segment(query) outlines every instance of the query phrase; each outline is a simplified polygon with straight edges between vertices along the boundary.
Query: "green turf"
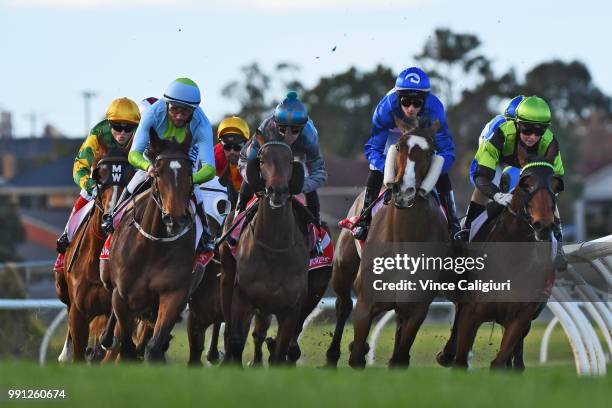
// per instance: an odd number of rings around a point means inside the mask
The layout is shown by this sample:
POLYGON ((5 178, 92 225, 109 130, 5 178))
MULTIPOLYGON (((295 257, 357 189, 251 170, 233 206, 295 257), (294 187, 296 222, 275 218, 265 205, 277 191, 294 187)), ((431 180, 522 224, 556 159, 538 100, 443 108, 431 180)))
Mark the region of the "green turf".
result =
MULTIPOLYGON (((477 369, 471 372, 425 367, 391 371, 381 368, 371 368, 361 372, 342 367, 336 371, 306 367, 291 369, 250 369, 204 368, 190 369, 177 364, 165 366, 131 365, 98 367, 76 366, 61 367, 55 364, 40 368, 32 363, 4 362, 0 367, 0 387, 5 402, 8 389, 64 389, 67 397, 62 403, 57 402, 52 406, 127 407, 198 406, 293 406, 365 406, 370 407, 398 405, 403 406, 532 406, 573 407, 585 405, 594 406, 608 406, 612 395, 612 382, 609 378, 577 378, 573 366, 535 367, 521 375, 504 373, 490 373, 484 369, 477 369)), ((14 406, 26 406, 26 402, 20 401, 14 406)), ((37 400, 29 405, 41 406, 37 400)))

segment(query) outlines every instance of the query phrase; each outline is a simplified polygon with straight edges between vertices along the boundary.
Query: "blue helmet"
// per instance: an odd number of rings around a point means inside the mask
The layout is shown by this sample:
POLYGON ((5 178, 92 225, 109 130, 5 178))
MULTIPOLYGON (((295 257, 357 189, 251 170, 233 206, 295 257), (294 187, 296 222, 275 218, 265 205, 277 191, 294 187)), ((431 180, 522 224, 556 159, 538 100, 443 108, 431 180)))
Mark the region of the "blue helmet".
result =
POLYGON ((521 101, 522 101, 524 97, 523 95, 519 95, 515 97, 508 103, 508 104, 504 112, 504 116, 508 119, 514 119, 515 117, 517 108, 521 101))
POLYGON ((305 106, 298 98, 297 92, 293 91, 289 91, 283 101, 276 106, 274 113, 274 120, 277 124, 291 126, 297 125, 301 126, 305 125, 308 120, 308 112, 305 106))
POLYGON ((411 67, 402 71, 398 76, 395 83, 395 91, 399 92, 406 91, 416 91, 426 93, 430 91, 430 81, 428 75, 424 71, 417 67, 411 67))
POLYGON ((185 105, 195 109, 197 108, 201 101, 200 90, 195 82, 188 78, 176 78, 167 88, 163 96, 165 101, 168 103, 173 103, 185 105))

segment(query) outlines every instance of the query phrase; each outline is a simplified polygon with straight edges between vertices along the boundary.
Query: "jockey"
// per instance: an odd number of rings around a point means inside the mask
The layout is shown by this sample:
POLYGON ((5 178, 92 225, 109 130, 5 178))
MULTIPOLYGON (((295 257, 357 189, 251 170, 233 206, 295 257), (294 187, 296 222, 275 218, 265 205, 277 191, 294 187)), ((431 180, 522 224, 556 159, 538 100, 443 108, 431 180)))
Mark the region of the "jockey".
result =
MULTIPOLYGON (((536 96, 524 97, 518 105, 515 118, 508 118, 496 128, 489 139, 481 143, 475 157, 477 164, 473 178, 476 189, 472 197, 465 223, 465 230, 468 234, 462 233, 461 239, 469 235, 469 229, 473 220, 484 210, 488 201, 492 200, 503 206, 508 206, 511 200, 512 193, 500 192, 498 187, 494 182, 495 171, 498 165, 502 164, 520 168, 517 156, 517 147, 519 143, 531 155, 545 156, 547 151, 552 148, 558 151, 553 163, 554 172, 559 176, 564 176, 564 169, 557 140, 550 129, 551 119, 551 112, 549 106, 543 99, 536 96)), ((562 240, 562 234, 558 211, 555 208, 555 220, 553 232, 560 244, 562 240)))
POLYGON ((137 173, 128 186, 128 194, 133 193, 135 187, 146 179, 153 171, 152 163, 143 155, 149 143, 149 132, 152 127, 161 139, 174 139, 180 143, 186 137, 188 125, 192 135, 192 140, 189 155, 193 163, 193 175, 194 193, 196 200, 196 211, 202 223, 204 232, 201 240, 198 245, 197 252, 206 252, 214 250, 214 243, 206 220, 201 192, 197 185, 210 180, 216 175, 213 150, 212 127, 207 117, 199 106, 201 100, 200 91, 195 82, 188 78, 177 78, 167 88, 162 99, 152 104, 145 114, 136 132, 133 145, 128 156, 129 162, 136 168, 143 171, 137 173), (198 170, 198 160, 201 166, 198 170))
MULTIPOLYGON (((520 102, 524 99, 524 95, 518 95, 510 100, 505 109, 503 114, 499 114, 492 118, 484 127, 479 137, 479 146, 489 141, 495 132, 502 124, 508 120, 515 120, 516 110, 520 102)), ((475 203, 481 193, 475 188, 472 194, 470 203, 467 210, 462 230, 455 234, 454 240, 467 241, 469 238, 469 232, 472 222, 482 211, 480 204, 475 203)), ((476 158, 474 158, 471 163, 469 176, 471 184, 476 188, 475 180, 475 176, 478 165, 476 158)), ((497 165, 496 173, 493 180, 498 184, 499 177, 501 176, 501 166, 497 165)), ((509 167, 510 171, 514 172, 519 169, 513 167, 509 167)))
POLYGON ((440 126, 435 135, 435 152, 444 158, 442 172, 437 182, 436 187, 441 202, 445 209, 451 234, 456 233, 460 228, 456 213, 455 201, 449 177, 447 173, 455 159, 455 149, 453 140, 446 121, 444 108, 442 103, 435 94, 430 93, 430 82, 426 73, 417 67, 411 67, 402 71, 397 77, 394 88, 389 91, 378 104, 372 118, 371 136, 364 148, 364 153, 370 164, 370 170, 367 181, 361 220, 355 225, 354 236, 360 240, 365 240, 371 218, 371 212, 366 210, 377 198, 382 187, 387 148, 398 141, 399 134, 394 121, 394 116, 404 119, 418 118, 420 127, 430 127, 437 121, 440 126))
POLYGON ((126 97, 113 100, 107 109, 105 119, 94 126, 83 143, 75 159, 73 170, 73 178, 75 182, 81 189, 80 195, 73 208, 64 232, 57 241, 57 250, 59 254, 64 254, 70 242, 68 227, 74 214, 78 212, 81 208, 96 196, 96 184, 91 177, 92 165, 100 159, 100 149, 98 138, 102 138, 107 148, 127 147, 141 118, 137 104, 126 97))
POLYGON ((235 116, 231 116, 222 120, 218 126, 217 137, 220 143, 217 144, 214 151, 216 168, 221 184, 228 187, 228 192, 234 198, 230 199, 234 206, 237 200, 236 194, 240 189, 243 179, 238 169, 238 165, 239 153, 246 143, 250 138, 250 131, 247 123, 239 117, 235 116))
MULTIPOLYGON (((272 116, 265 119, 256 131, 263 134, 265 128, 272 125, 287 144, 291 146, 294 158, 302 162, 307 170, 302 191, 306 199, 306 206, 315 218, 315 222, 320 226, 320 207, 318 195, 316 190, 324 184, 327 179, 327 174, 324 161, 320 153, 318 133, 312 121, 308 116, 308 112, 304 104, 299 100, 296 92, 290 90, 284 100, 277 105, 272 116)), ((260 146, 256 138, 251 138, 241 151, 238 166, 244 180, 241 187, 237 208, 238 212, 245 211, 248 202, 254 193, 248 184, 246 176, 247 163, 256 157, 260 146)))

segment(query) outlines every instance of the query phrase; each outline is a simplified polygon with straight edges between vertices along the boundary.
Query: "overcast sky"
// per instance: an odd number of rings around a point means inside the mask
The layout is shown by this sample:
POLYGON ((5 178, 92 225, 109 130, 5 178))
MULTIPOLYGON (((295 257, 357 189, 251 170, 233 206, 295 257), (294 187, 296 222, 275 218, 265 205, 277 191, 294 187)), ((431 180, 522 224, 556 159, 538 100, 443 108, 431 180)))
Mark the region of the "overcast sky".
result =
POLYGON ((540 62, 557 58, 567 61, 577 59, 586 63, 597 86, 612 96, 612 84, 610 47, 612 7, 606 2, 586 0, 581 2, 529 1, 352 0, 226 0, 217 2, 180 0, 0 0, 0 109, 13 112, 15 134, 26 135, 31 133, 28 115, 35 113, 38 133, 45 123, 51 123, 67 134, 83 137, 85 124, 82 92, 87 89, 98 93, 92 101, 92 122, 102 116, 109 102, 116 97, 125 96, 138 100, 148 96, 160 96, 168 83, 177 76, 188 76, 198 83, 203 95, 202 107, 213 123, 219 122, 222 114, 236 109, 237 105, 220 95, 224 85, 240 76, 240 66, 256 61, 268 72, 280 61, 290 61, 302 66, 298 78, 309 87, 321 76, 343 71, 352 65, 368 70, 381 62, 397 71, 414 64, 413 56, 437 27, 447 27, 455 31, 476 34, 483 42, 482 50, 493 62, 498 73, 514 66, 520 76, 540 62))

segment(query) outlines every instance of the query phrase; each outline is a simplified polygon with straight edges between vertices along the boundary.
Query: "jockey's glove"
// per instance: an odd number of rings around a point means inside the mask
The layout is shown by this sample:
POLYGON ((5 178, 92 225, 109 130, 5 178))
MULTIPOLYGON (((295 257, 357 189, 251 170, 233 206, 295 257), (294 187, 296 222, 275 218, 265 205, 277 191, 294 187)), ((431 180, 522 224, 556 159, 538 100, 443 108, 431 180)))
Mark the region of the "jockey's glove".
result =
POLYGON ((512 194, 510 193, 504 193, 498 192, 493 196, 493 200, 497 203, 501 205, 506 207, 511 203, 512 199, 512 194))
POLYGON ((88 178, 84 184, 84 188, 87 194, 90 195, 93 193, 96 188, 96 184, 94 180, 90 178, 88 178))

